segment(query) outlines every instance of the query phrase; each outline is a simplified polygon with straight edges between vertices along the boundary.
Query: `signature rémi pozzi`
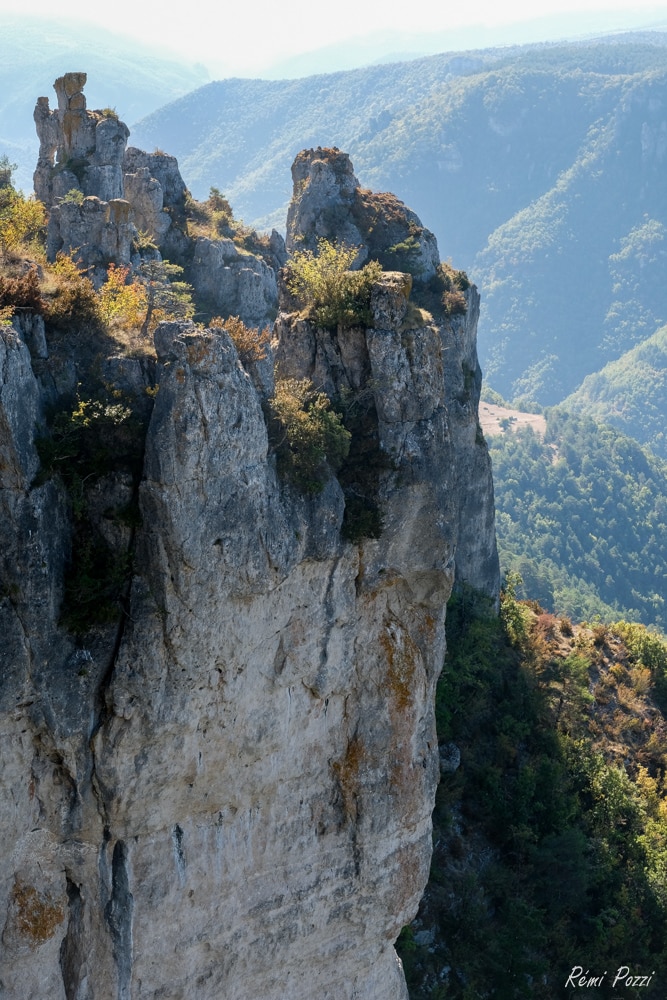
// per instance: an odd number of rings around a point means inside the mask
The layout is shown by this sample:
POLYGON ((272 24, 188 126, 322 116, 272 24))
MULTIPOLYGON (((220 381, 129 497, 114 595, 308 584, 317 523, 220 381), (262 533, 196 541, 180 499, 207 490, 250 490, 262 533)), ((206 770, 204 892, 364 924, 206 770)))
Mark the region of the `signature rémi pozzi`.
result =
MULTIPOLYGON (((591 975, 590 970, 586 970, 581 966, 574 966, 564 986, 588 988, 601 986, 608 975, 607 971, 599 975, 591 975)), ((618 987, 624 988, 635 987, 644 987, 649 985, 655 973, 654 971, 649 975, 634 975, 628 966, 620 966, 615 973, 611 988, 618 987)))

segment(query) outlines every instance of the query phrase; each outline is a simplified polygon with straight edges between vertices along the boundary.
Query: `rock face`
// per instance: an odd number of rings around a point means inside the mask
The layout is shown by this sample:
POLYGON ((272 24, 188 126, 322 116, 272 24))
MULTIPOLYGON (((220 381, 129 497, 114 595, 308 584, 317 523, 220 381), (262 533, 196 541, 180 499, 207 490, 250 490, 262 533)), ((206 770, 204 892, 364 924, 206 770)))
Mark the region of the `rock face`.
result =
MULTIPOLYGON (((39 463, 34 441, 44 394, 18 332, 1 326, 0 456, 3 551, 0 587, 2 776, 0 780, 0 981, 6 994, 31 1000, 139 1000, 195 996, 200 1000, 405 1000, 408 992, 392 943, 416 910, 430 868, 432 804, 440 765, 433 710, 434 691, 445 650, 445 605, 456 578, 498 595, 489 458, 477 428, 476 291, 468 290, 465 315, 411 327, 406 274, 388 272, 374 285, 368 328, 319 330, 295 310, 281 312, 275 324, 273 348, 279 377, 311 378, 320 389, 364 406, 366 443, 378 460, 377 495, 384 526, 380 537, 350 542, 341 533, 350 485, 330 474, 320 494, 305 495, 279 475, 267 428, 263 399, 224 329, 206 330, 187 324, 161 324, 156 334, 158 391, 146 435, 139 498, 142 520, 133 537, 133 574, 127 614, 75 641, 57 624, 71 536, 67 496, 57 480, 35 485, 39 463)), ((313 235, 297 199, 291 211, 291 239, 313 235)), ((419 224, 419 245, 429 248, 433 239, 419 224)), ((359 245, 370 246, 358 222, 359 245)))
POLYGON ((210 304, 211 308, 226 316, 239 315, 251 326, 265 326, 268 317, 275 314, 278 297, 278 292, 275 271, 260 258, 248 253, 241 253, 231 239, 217 239, 198 238, 194 244, 193 265, 191 270, 193 287, 210 304))
POLYGON ((164 251, 167 257, 178 256, 183 253, 187 240, 184 235, 185 225, 185 200, 187 192, 175 157, 160 153, 149 154, 130 146, 125 152, 123 164, 125 196, 132 205, 133 221, 137 229, 152 238, 164 251))
POLYGON ((302 249, 315 250, 318 239, 334 240, 359 248, 358 267, 369 257, 377 259, 387 268, 408 269, 424 282, 433 276, 440 261, 435 236, 422 226, 418 217, 392 194, 379 194, 360 188, 348 155, 335 148, 320 148, 301 151, 291 168, 294 192, 287 219, 287 248, 291 251, 302 249))

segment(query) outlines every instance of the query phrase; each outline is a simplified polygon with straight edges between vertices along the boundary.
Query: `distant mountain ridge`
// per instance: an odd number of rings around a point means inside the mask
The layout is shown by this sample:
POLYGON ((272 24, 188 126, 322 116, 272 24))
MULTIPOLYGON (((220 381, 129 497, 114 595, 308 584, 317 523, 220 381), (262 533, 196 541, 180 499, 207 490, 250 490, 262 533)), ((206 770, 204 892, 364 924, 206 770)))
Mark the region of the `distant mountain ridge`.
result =
POLYGON ((577 12, 569 11, 544 15, 536 11, 531 17, 500 24, 469 24, 461 26, 450 25, 445 29, 423 32, 404 30, 377 30, 370 34, 353 36, 317 49, 277 60, 263 76, 274 80, 322 74, 385 63, 411 60, 438 53, 514 46, 583 41, 592 38, 614 38, 617 34, 631 32, 636 36, 645 32, 667 30, 667 19, 663 8, 641 9, 614 12, 587 10, 577 12))
POLYGON ((349 152, 361 182, 376 190, 394 190, 421 215, 429 215, 444 255, 468 271, 481 290, 480 355, 487 378, 506 398, 547 405, 559 402, 585 378, 667 323, 667 287, 659 278, 665 246, 667 199, 663 181, 667 146, 667 34, 643 33, 589 42, 444 54, 407 62, 289 81, 229 80, 208 85, 141 121, 133 131, 140 145, 174 150, 193 193, 201 197, 212 183, 223 190, 246 223, 282 227, 289 193, 286 166, 303 145, 339 146, 349 152))

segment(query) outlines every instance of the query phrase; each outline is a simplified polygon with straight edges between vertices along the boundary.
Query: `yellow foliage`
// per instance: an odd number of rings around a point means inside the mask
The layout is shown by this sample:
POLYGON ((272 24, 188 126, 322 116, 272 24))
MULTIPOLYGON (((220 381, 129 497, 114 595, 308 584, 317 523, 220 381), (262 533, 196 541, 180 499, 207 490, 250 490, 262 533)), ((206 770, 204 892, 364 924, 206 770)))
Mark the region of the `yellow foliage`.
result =
POLYGON ((58 251, 56 258, 50 268, 53 274, 64 281, 70 280, 77 281, 81 279, 85 273, 78 265, 74 258, 75 250, 71 254, 67 254, 62 251, 58 251))
POLYGON ((288 265, 286 282, 289 289, 307 309, 311 317, 318 325, 326 328, 345 327, 368 324, 371 320, 370 307, 370 296, 372 287, 382 272, 381 265, 374 260, 358 271, 350 271, 359 250, 343 243, 336 245, 325 239, 319 239, 317 255, 311 251, 295 251, 288 265))
POLYGON ((262 361, 266 358, 266 347, 270 340, 270 335, 267 329, 260 331, 258 327, 253 328, 249 327, 237 316, 233 316, 218 324, 219 317, 215 317, 211 322, 211 326, 222 325, 232 340, 243 363, 262 361))
POLYGON ((99 289, 100 312, 106 324, 116 324, 126 328, 134 328, 140 326, 146 313, 147 306, 145 289, 141 284, 134 282, 127 284, 127 280, 130 270, 128 266, 118 266, 112 263, 108 267, 106 283, 99 289))
POLYGON ((2 191, 2 197, 0 201, 0 254, 13 253, 23 247, 29 248, 41 234, 46 223, 46 215, 44 205, 33 197, 27 199, 20 193, 15 191, 11 188, 5 187, 2 191))

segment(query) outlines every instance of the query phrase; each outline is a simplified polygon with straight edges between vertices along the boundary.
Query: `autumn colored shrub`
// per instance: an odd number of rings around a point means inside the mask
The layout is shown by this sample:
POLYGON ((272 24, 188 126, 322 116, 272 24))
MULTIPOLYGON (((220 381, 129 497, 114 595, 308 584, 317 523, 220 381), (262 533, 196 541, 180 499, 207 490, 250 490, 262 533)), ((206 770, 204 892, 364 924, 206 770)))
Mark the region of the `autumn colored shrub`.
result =
POLYGON ((116 323, 124 327, 140 327, 146 312, 146 293, 144 287, 138 282, 127 283, 130 272, 129 266, 120 266, 110 263, 107 272, 107 279, 100 289, 98 294, 102 319, 108 324, 116 323))
POLYGON ((37 251, 44 233, 46 218, 45 208, 42 203, 33 197, 27 198, 8 184, 0 187, 0 258, 22 251, 37 251))
POLYGON ((37 268, 33 266, 23 274, 15 276, 0 275, 0 307, 18 307, 31 308, 40 313, 43 311, 43 303, 40 290, 37 268))
POLYGON ((53 289, 44 299, 45 305, 44 312, 47 322, 60 329, 75 332, 81 332, 92 329, 97 331, 101 328, 103 320, 101 315, 99 299, 91 281, 72 258, 62 252, 58 252, 55 262, 50 269, 50 275, 53 280, 53 289))
POLYGON ((234 344, 241 360, 244 364, 257 362, 263 360, 267 357, 266 348, 270 341, 270 333, 268 329, 261 330, 256 327, 248 327, 237 315, 224 320, 220 317, 213 317, 210 322, 211 327, 224 327, 234 344))

